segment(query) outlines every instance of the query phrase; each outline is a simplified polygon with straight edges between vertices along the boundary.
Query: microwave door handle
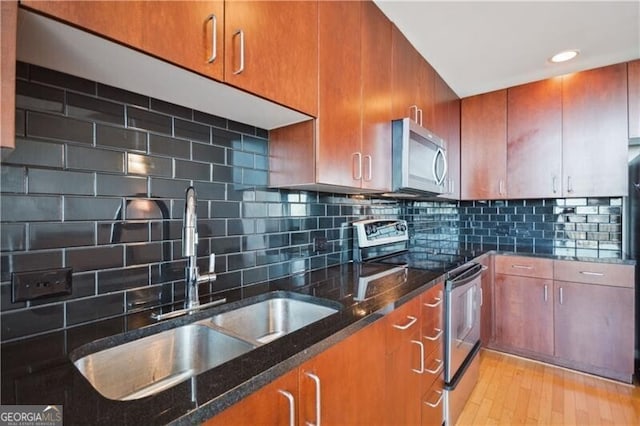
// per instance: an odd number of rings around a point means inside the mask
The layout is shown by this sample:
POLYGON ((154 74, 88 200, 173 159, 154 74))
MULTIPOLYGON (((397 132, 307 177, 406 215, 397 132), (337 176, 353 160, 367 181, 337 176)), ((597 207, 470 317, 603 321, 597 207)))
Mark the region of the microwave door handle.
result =
POLYGON ((436 185, 441 185, 446 177, 447 171, 447 163, 446 158, 444 152, 439 146, 434 157, 432 167, 433 176, 436 183, 436 185), (437 173, 437 164, 439 156, 442 156, 444 165, 442 177, 438 178, 437 173))

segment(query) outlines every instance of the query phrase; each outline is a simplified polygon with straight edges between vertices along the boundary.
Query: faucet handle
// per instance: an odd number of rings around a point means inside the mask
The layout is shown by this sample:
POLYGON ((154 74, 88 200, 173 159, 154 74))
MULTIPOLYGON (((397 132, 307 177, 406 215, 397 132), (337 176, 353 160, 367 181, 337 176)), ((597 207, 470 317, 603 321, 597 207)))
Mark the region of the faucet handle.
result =
POLYGON ((208 272, 210 273, 214 273, 215 271, 215 253, 211 253, 209 256, 209 267, 208 272))
POLYGON ((211 282, 216 281, 217 277, 215 273, 215 255, 216 254, 212 253, 209 255, 209 272, 201 275, 198 275, 197 281, 198 283, 211 282))

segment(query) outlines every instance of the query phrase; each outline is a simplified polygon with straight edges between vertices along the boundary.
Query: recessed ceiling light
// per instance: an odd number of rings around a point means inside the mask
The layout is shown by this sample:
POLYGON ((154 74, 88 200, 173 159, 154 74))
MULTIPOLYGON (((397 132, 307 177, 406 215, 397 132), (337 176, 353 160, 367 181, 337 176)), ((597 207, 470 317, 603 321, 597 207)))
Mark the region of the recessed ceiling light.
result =
POLYGON ((576 49, 571 49, 573 50, 566 50, 558 53, 552 56, 549 60, 554 63, 566 62, 576 57, 580 52, 576 49))

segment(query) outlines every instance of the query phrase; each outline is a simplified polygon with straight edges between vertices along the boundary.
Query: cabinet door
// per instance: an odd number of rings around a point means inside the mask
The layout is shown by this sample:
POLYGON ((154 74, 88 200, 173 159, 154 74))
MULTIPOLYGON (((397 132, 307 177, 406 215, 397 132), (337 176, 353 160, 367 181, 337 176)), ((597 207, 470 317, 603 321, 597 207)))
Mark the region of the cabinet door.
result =
POLYGON ((634 290, 629 288, 613 287, 561 281, 555 281, 555 353, 556 357, 578 364, 578 368, 582 369, 590 367, 619 373, 618 378, 629 381, 633 372, 634 360, 634 290))
POLYGON ((548 355, 553 355, 554 336, 553 331, 553 280, 495 274, 495 340, 498 346, 502 347, 548 355))
POLYGON ((363 171, 362 188, 389 191, 391 186, 391 84, 391 23, 372 1, 361 2, 362 8, 361 33, 361 52, 362 116, 362 151, 363 171))
POLYGON ((386 391, 384 425, 416 425, 420 423, 421 413, 421 408, 420 404, 423 375, 420 371, 424 361, 420 359, 422 353, 418 344, 420 340, 420 333, 416 331, 402 340, 397 348, 386 356, 386 391))
POLYGON ((392 115, 393 119, 398 119, 409 117, 417 121, 417 101, 416 97, 417 89, 417 77, 419 74, 419 56, 416 50, 395 25, 392 28, 392 115))
POLYGON ((143 35, 142 46, 145 51, 165 60, 176 64, 185 68, 219 80, 223 80, 224 44, 224 1, 154 1, 144 2, 144 22, 141 29, 143 35))
POLYGON ((300 368, 299 384, 300 388, 300 410, 299 424, 304 425, 309 424, 336 425, 377 424, 384 413, 384 325, 383 321, 379 321, 362 330, 304 364, 300 368), (320 403, 320 419, 316 410, 318 400, 320 403))
POLYGON ((363 174, 363 156, 361 150, 361 92, 360 77, 361 73, 360 38, 360 3, 347 1, 327 2, 323 1, 318 4, 319 12, 320 94, 318 127, 316 148, 317 152, 316 166, 318 183, 351 187, 360 187, 363 174))
POLYGON ((446 141, 446 152, 448 163, 448 170, 447 174, 448 186, 448 191, 444 194, 440 195, 441 198, 452 199, 460 199, 460 100, 455 93, 440 76, 439 74, 435 73, 434 95, 435 99, 433 115, 433 125, 432 130, 446 141))
POLYGON ((295 415, 297 411, 298 387, 298 370, 297 369, 277 379, 204 423, 205 426, 255 425, 274 425, 289 426, 292 415, 295 422, 295 415))
MULTIPOLYGON (((318 3, 313 1, 226 1, 224 10, 225 42, 224 52, 225 58, 225 81, 235 86, 311 115, 317 116, 318 84, 318 3)), ((340 63, 351 65, 354 59, 350 58, 348 62, 340 63)))
POLYGON ((15 145, 15 96, 16 74, 16 44, 17 22, 17 10, 18 6, 17 1, 2 1, 0 5, 1 39, 0 40, 0 81, 1 85, 0 100, 2 107, 0 118, 0 148, 5 149, 12 149, 15 145))
POLYGON ((466 200, 481 199, 499 199, 506 197, 506 133, 507 111, 506 107, 507 95, 506 89, 463 99, 461 107, 461 198, 466 200))
POLYGON ((443 392, 443 381, 435 381, 423 396, 421 407, 422 412, 421 415, 421 426, 442 426, 444 419, 444 414, 443 407, 444 403, 443 392))
POLYGON ((640 138, 640 59, 628 63, 628 110, 629 132, 629 138, 640 138))
POLYGON ((418 62, 417 100, 417 104, 419 108, 419 122, 424 128, 433 129, 434 123, 435 91, 435 71, 431 65, 418 54, 416 59, 418 62))
POLYGON ((146 7, 144 1, 93 1, 21 0, 21 5, 90 31, 123 44, 143 50, 142 42, 143 34, 142 28, 148 17, 144 16, 146 7))
POLYGON ((559 197, 562 193, 561 183, 562 179, 562 79, 558 77, 515 87, 508 88, 507 165, 508 198, 513 199, 559 197))
POLYGON ((627 68, 625 63, 563 76, 562 92, 563 106, 563 185, 564 195, 568 197, 603 196, 627 196, 628 179, 627 170, 628 135, 627 118, 627 68))

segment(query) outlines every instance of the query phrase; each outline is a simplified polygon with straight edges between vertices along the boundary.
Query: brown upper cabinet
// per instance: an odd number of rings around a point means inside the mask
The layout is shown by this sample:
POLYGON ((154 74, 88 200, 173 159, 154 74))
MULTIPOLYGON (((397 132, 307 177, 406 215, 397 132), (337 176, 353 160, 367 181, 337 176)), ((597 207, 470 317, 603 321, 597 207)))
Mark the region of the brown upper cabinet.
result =
POLYGON ((628 63, 628 92, 629 136, 631 138, 640 138, 640 59, 628 63))
POLYGON ((391 23, 372 2, 319 2, 319 119, 270 131, 270 185, 346 192, 385 191, 390 190, 391 161, 390 97, 391 83, 391 23))
POLYGON ((508 198, 552 198, 562 196, 562 79, 559 77, 514 87, 508 89, 507 152, 507 190, 508 198))
POLYGON ((434 96, 434 85, 435 71, 424 59, 398 29, 393 25, 392 30, 392 114, 394 120, 408 117, 427 129, 433 124, 434 96))
POLYGON ((1 1, 0 6, 1 37, 0 42, 0 81, 2 85, 0 92, 0 101, 2 106, 0 117, 0 145, 3 155, 5 150, 13 149, 15 145, 15 93, 16 71, 16 45, 17 23, 17 1, 1 1))
POLYGON ((562 88, 563 110, 563 184, 564 192, 567 197, 602 196, 625 196, 628 192, 627 159, 628 153, 627 97, 627 65, 624 63, 563 76, 562 88))
POLYGON ((605 196, 622 196, 627 194, 626 164, 627 160, 627 64, 623 63, 527 84, 462 100, 462 199, 512 199, 605 196), (497 93, 507 93, 506 107, 501 103, 497 93), (505 125, 507 130, 504 137, 502 131, 505 125), (507 166, 503 174, 503 164, 507 166), (503 151, 500 145, 507 146, 503 151))
POLYGON ((432 130, 438 135, 444 139, 446 143, 446 152, 448 163, 447 179, 448 183, 447 190, 444 194, 440 195, 441 198, 454 199, 460 199, 460 100, 456 94, 438 74, 434 72, 435 76, 433 120, 432 130))
POLYGON ((313 116, 317 115, 318 46, 317 41, 317 2, 294 2, 262 1, 258 2, 222 1, 152 2, 142 1, 45 1, 23 0, 25 6, 160 58, 192 71, 227 83, 257 95, 313 116))
POLYGON ((465 200, 506 198, 507 154, 507 90, 497 91, 462 99, 461 112, 461 198, 465 200))

